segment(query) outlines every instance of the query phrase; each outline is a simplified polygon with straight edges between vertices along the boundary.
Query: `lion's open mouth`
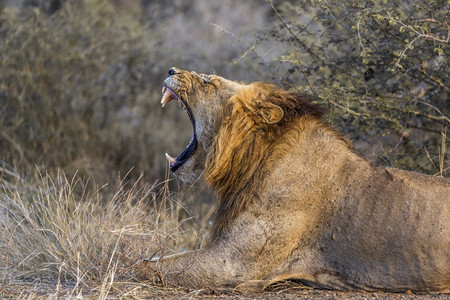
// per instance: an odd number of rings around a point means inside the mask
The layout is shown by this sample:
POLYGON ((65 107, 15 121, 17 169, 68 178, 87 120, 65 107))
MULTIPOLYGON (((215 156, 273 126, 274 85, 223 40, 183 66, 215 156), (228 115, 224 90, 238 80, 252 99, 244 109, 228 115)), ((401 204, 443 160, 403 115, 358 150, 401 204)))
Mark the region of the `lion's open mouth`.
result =
POLYGON ((189 117, 194 130, 194 132, 188 145, 183 152, 181 152, 175 159, 166 153, 166 157, 169 163, 169 167, 172 172, 174 172, 180 167, 191 157, 195 150, 197 146, 197 139, 195 131, 195 120, 192 112, 188 104, 179 96, 169 88, 164 85, 162 89, 162 97, 161 102, 162 108, 173 99, 177 100, 179 106, 185 110, 189 117))

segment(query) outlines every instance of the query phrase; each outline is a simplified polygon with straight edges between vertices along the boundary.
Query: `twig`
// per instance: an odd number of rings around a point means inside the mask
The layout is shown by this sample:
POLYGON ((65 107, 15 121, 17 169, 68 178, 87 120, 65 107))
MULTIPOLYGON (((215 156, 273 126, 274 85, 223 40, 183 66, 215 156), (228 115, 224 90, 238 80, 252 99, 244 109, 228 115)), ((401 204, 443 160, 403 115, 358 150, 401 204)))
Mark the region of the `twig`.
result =
POLYGON ((444 89, 445 91, 449 91, 450 89, 450 88, 445 85, 441 80, 433 77, 422 70, 418 69, 419 72, 427 78, 435 83, 444 89))
POLYGON ((434 110, 438 113, 443 117, 449 121, 450 121, 450 119, 449 118, 445 116, 445 114, 441 112, 438 108, 433 105, 421 100, 416 100, 420 103, 429 107, 434 110))
POLYGON ((428 159, 431 163, 435 170, 438 171, 438 170, 433 160, 434 159, 432 159, 430 154, 426 148, 425 146, 424 149, 426 153, 426 155, 428 159))
POLYGON ((443 133, 442 132, 438 130, 430 128, 425 127, 421 127, 413 124, 408 123, 407 126, 409 128, 411 128, 424 131, 431 132, 439 134, 443 133))
POLYGON ((386 36, 387 37, 389 36, 397 40, 398 41, 403 41, 400 38, 395 35, 394 35, 388 31, 387 32, 380 22, 373 16, 371 16, 371 19, 376 23, 378 27, 386 36))
POLYGON ((441 147, 439 153, 439 166, 440 176, 443 177, 444 168, 444 164, 446 151, 446 145, 447 131, 447 127, 446 127, 442 130, 441 135, 442 135, 441 140, 441 147))
MULTIPOLYGON (((391 105, 384 104, 383 107, 386 109, 399 111, 403 113, 408 113, 413 114, 417 116, 421 116, 437 122, 445 126, 447 126, 450 122, 450 118, 444 115, 438 116, 436 116, 424 113, 419 111, 415 111, 407 109, 401 108, 391 105)), ((387 98, 383 98, 385 99, 389 99, 388 96, 387 98)))
POLYGON ((427 22, 440 24, 440 22, 439 22, 434 19, 421 19, 413 21, 416 22, 420 22, 422 23, 427 22))
MULTIPOLYGON (((304 48, 312 55, 317 59, 322 62, 320 58, 312 51, 297 37, 287 25, 273 4, 271 0, 267 0, 267 2, 270 6, 283 26, 290 34, 298 44, 299 44, 304 48)), ((298 59, 298 63, 301 69, 301 71, 308 85, 315 96, 317 97, 318 95, 317 93, 311 84, 307 76, 303 65, 299 57, 298 59)))
POLYGON ((335 102, 329 99, 328 98, 328 103, 332 104, 337 107, 338 107, 347 112, 353 115, 359 116, 363 116, 364 115, 363 113, 359 113, 335 102))
POLYGON ((365 48, 362 42, 362 39, 360 33, 360 25, 362 17, 360 18, 359 19, 357 25, 357 31, 359 44, 361 45, 363 53, 364 51, 365 53, 365 48))
POLYGON ((395 69, 401 67, 400 62, 403 57, 408 49, 409 49, 416 40, 420 38, 420 36, 417 36, 409 43, 408 44, 403 50, 396 61, 394 67, 395 69))
POLYGON ((422 38, 445 44, 449 42, 450 40, 450 28, 448 24, 446 22, 447 32, 447 37, 444 39, 439 38, 439 37, 424 33, 423 30, 420 32, 416 30, 411 26, 408 26, 401 21, 391 18, 389 19, 392 20, 403 27, 408 29, 417 35, 415 39, 407 46, 405 50, 407 50, 412 43, 416 40, 420 38, 422 38))
POLYGON ((240 40, 236 35, 229 31, 224 28, 223 27, 213 23, 210 23, 210 25, 218 29, 222 32, 227 34, 234 38, 243 48, 248 50, 236 61, 239 61, 243 59, 248 53, 252 53, 254 56, 260 60, 261 64, 263 64, 266 69, 270 75, 274 78, 276 77, 272 69, 258 54, 255 50, 256 46, 255 44, 251 47, 250 47, 240 40))
POLYGON ((322 63, 324 63, 322 59, 314 52, 308 47, 307 47, 305 43, 300 40, 287 25, 284 20, 281 16, 278 11, 274 6, 271 0, 267 0, 267 2, 270 6, 279 20, 283 26, 289 33, 294 39, 294 40, 304 48, 312 55, 318 60, 322 63))

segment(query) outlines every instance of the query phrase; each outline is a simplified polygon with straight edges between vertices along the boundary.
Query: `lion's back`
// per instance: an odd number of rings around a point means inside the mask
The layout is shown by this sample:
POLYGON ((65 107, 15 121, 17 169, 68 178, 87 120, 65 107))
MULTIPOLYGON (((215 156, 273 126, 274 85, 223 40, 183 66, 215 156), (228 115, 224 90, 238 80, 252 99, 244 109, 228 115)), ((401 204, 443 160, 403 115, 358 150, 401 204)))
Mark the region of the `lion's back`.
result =
POLYGON ((359 278, 376 288, 389 285, 401 287, 422 287, 433 286, 441 289, 450 288, 450 179, 424 175, 392 168, 373 167, 364 184, 358 188, 358 192, 351 190, 342 210, 338 214, 334 244, 329 250, 337 268, 352 278, 359 278))

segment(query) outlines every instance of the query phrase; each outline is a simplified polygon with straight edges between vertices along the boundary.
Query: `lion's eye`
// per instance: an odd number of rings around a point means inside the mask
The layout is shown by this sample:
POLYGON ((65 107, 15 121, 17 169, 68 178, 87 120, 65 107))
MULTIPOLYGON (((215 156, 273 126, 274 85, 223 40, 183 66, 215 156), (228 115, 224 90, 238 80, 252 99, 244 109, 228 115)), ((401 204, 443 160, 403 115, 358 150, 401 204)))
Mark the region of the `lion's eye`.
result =
POLYGON ((205 84, 210 83, 209 79, 207 77, 203 77, 203 81, 205 84))

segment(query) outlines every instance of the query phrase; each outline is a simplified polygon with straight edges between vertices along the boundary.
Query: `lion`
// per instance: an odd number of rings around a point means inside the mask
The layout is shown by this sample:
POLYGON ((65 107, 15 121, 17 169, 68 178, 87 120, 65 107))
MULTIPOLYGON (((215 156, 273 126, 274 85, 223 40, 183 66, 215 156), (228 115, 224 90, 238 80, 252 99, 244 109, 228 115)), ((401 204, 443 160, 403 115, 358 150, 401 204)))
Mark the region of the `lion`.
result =
POLYGON ((216 192, 218 203, 208 245, 202 249, 140 262, 137 267, 139 276, 151 280, 157 279, 165 284, 194 288, 220 288, 247 291, 261 291, 277 281, 292 280, 317 288, 338 290, 395 291, 448 291, 450 286, 450 179, 424 175, 392 168, 376 166, 361 155, 347 138, 321 120, 323 109, 310 103, 308 96, 289 92, 273 84, 258 82, 247 84, 236 82, 214 75, 207 75, 171 67, 163 86, 162 106, 174 100, 187 112, 194 130, 190 143, 182 153, 174 158, 166 154, 170 170, 183 181, 191 184, 201 175, 216 192))

